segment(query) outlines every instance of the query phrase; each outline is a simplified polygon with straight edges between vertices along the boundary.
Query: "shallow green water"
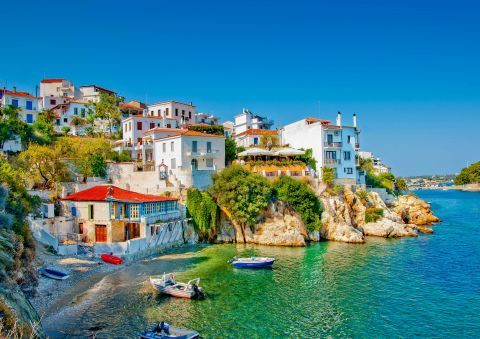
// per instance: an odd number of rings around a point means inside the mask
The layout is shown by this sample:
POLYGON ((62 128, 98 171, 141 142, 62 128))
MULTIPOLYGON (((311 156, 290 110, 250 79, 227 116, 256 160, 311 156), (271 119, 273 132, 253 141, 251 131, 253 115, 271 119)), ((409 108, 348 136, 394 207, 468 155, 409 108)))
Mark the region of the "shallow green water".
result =
POLYGON ((284 248, 257 246, 214 245, 185 248, 166 256, 136 264, 107 277, 96 287, 83 296, 78 304, 58 317, 45 318, 44 325, 48 333, 54 337, 69 336, 85 336, 97 331, 97 337, 134 337, 148 323, 163 319, 176 325, 197 330, 205 337, 348 337, 463 337, 480 335, 480 193, 453 192, 419 192, 420 196, 432 202, 432 207, 444 223, 435 227, 435 234, 416 238, 394 239, 370 238, 366 244, 358 245, 324 242, 303 248, 284 248), (180 281, 201 277, 201 284, 208 294, 208 298, 202 301, 186 300, 158 296, 146 282, 150 274, 158 274, 174 271, 180 281), (235 255, 275 256, 277 261, 273 270, 256 270, 234 269, 225 262, 235 255))

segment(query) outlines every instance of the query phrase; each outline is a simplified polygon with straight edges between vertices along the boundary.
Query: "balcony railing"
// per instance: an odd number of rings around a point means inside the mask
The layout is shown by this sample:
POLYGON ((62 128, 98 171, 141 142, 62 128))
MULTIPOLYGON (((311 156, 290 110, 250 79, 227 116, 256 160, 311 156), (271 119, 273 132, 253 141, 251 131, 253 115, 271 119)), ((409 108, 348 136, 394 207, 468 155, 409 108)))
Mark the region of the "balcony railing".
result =
POLYGON ((327 165, 337 165, 341 163, 340 159, 324 159, 324 164, 327 165))
POLYGON ((195 151, 197 152, 189 151, 191 152, 187 152, 187 156, 197 157, 204 156, 214 156, 220 152, 219 150, 213 149, 210 150, 204 149, 200 150, 195 151))
POLYGON ((324 147, 335 148, 341 148, 342 146, 342 142, 324 142, 324 147))

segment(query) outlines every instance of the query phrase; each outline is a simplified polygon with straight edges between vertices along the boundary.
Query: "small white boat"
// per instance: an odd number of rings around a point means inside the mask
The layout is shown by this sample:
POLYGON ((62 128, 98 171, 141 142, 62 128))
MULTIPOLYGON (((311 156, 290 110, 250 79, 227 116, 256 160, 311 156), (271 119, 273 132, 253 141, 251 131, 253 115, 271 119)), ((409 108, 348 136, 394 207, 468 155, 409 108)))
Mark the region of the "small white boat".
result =
POLYGON ((167 338, 186 339, 190 339, 199 338, 199 333, 195 331, 191 330, 183 329, 172 326, 165 322, 161 322, 160 324, 156 325, 140 333, 140 338, 147 339, 153 338, 156 339, 167 338))
POLYGON ((234 267, 251 268, 265 268, 272 267, 273 264, 275 260, 275 258, 267 257, 260 257, 240 258, 234 257, 234 258, 228 261, 228 263, 232 263, 234 267))
POLYGON ((187 282, 188 283, 177 282, 174 277, 173 273, 166 274, 164 273, 162 277, 150 277, 150 282, 155 289, 164 294, 170 295, 176 297, 183 298, 196 299, 200 299, 204 297, 203 289, 199 286, 200 278, 193 279, 187 282))

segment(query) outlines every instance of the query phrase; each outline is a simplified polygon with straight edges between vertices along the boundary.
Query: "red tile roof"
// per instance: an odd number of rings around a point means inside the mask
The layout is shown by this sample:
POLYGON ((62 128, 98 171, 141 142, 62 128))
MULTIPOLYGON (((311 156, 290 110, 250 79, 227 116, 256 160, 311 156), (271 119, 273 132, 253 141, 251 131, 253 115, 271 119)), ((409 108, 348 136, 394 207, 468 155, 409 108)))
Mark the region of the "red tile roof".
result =
POLYGON ((16 92, 8 90, 5 90, 5 92, 2 88, 0 91, 3 92, 4 92, 5 95, 21 97, 31 98, 33 99, 36 97, 30 94, 31 93, 16 91, 16 92))
POLYGON ((65 79, 61 78, 50 78, 46 79, 42 79, 41 82, 42 83, 58 83, 63 81, 65 79))
POLYGON ((156 140, 170 137, 175 136, 183 135, 188 136, 209 137, 220 138, 225 138, 225 136, 221 135, 208 134, 206 133, 191 130, 181 129, 156 128, 148 130, 144 134, 144 135, 149 132, 157 131, 162 132, 171 132, 171 134, 166 136, 163 136, 156 139, 156 140))
POLYGON ((236 134, 236 138, 237 137, 245 135, 276 135, 279 133, 275 130, 271 130, 257 129, 250 129, 238 134, 236 134))
POLYGON ((143 111, 143 108, 138 106, 136 106, 132 104, 125 103, 121 103, 119 106, 122 108, 131 109, 139 111, 143 111))
POLYGON ((103 201, 112 200, 137 203, 151 202, 166 201, 175 201, 179 199, 175 198, 157 195, 143 194, 122 189, 112 185, 99 185, 64 197, 62 200, 75 201, 103 201))
MULTIPOLYGON (((145 116, 142 114, 134 114, 136 115, 131 115, 132 118, 143 118, 160 119, 164 119, 160 116, 145 116)), ((175 120, 177 119, 173 118, 166 117, 166 120, 175 120)))

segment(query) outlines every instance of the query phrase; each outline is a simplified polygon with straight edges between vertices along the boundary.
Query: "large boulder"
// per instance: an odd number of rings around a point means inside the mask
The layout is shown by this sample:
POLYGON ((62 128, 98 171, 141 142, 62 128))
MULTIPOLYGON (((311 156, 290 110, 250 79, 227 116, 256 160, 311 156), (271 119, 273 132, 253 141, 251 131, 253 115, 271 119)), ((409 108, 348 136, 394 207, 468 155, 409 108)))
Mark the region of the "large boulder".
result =
POLYGON ((395 237, 401 237, 416 236, 418 235, 416 226, 412 225, 399 223, 388 218, 384 217, 378 221, 374 222, 370 222, 365 224, 361 227, 364 235, 369 236, 386 237, 384 238, 395 237))
POLYGON ((399 197, 394 203, 393 211, 406 223, 414 224, 420 226, 429 225, 440 222, 440 219, 435 216, 430 208, 430 204, 423 200, 412 194, 407 194, 399 197))

